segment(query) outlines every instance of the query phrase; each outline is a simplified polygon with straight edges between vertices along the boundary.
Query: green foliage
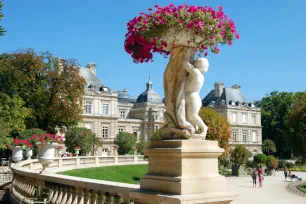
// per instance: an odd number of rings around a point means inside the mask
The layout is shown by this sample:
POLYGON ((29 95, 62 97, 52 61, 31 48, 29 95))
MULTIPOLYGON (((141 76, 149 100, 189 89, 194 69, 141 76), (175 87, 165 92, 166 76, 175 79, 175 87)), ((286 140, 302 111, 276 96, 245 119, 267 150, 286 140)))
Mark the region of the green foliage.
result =
POLYGON ((147 164, 141 165, 129 165, 111 166, 99 167, 83 169, 78 169, 61 172, 58 174, 73 176, 85 178, 95 179, 102 180, 117 182, 125 183, 136 184, 138 180, 140 180, 141 177, 148 172, 148 166, 147 164))
POLYGON ((160 130, 161 129, 157 130, 154 132, 152 137, 151 138, 152 141, 158 140, 162 140, 162 135, 160 130))
POLYGON ((18 95, 14 95, 11 97, 8 95, 4 93, 0 93, 0 117, 3 121, 7 123, 11 134, 15 135, 24 130, 25 128, 25 123, 24 121, 26 117, 30 114, 30 112, 28 108, 23 107, 24 103, 24 101, 18 95))
MULTIPOLYGON (((0 22, 4 16, 2 12, 2 8, 3 4, 1 0, 0 3, 0 22)), ((3 36, 5 32, 5 31, 0 25, 0 36, 3 36)))
POLYGON ((306 161, 306 92, 299 92, 295 94, 295 100, 292 106, 291 110, 288 114, 287 126, 289 130, 290 138, 290 143, 292 146, 292 151, 295 156, 303 157, 302 158, 302 160, 306 161))
POLYGON ((59 59, 60 63, 57 65, 60 70, 56 74, 56 75, 53 79, 51 102, 49 109, 49 125, 51 128, 60 127, 69 127, 77 125, 82 119, 83 105, 82 107, 85 81, 79 74, 79 69, 75 60, 67 60, 59 59))
POLYGON ((264 154, 258 154, 254 156, 254 162, 259 165, 261 166, 262 165, 266 164, 266 163, 268 159, 268 157, 264 154))
POLYGON ((294 165, 294 163, 290 162, 285 162, 285 167, 287 167, 289 169, 293 167, 294 165))
POLYGON ((278 167, 282 169, 285 167, 285 163, 287 163, 283 160, 278 160, 278 167))
POLYGON ((231 163, 225 156, 221 156, 219 159, 219 162, 220 166, 224 167, 225 168, 230 168, 231 167, 231 163))
POLYGON ((40 136, 41 135, 45 133, 45 131, 38 129, 25 129, 24 131, 19 134, 18 138, 21 139, 28 139, 32 137, 32 136, 36 134, 40 136))
POLYGON ((10 143, 12 142, 12 138, 10 137, 8 137, 10 133, 10 129, 7 123, 5 122, 0 118, 0 131, 1 129, 0 134, 0 149, 6 149, 6 148, 5 144, 10 143))
POLYGON ((274 141, 278 150, 275 155, 284 158, 289 158, 291 153, 291 146, 290 146, 288 129, 286 126, 286 118, 287 114, 291 111, 294 98, 294 94, 286 92, 279 92, 275 91, 264 97, 261 101, 256 101, 256 105, 261 108, 262 122, 262 128, 263 126, 262 133, 263 139, 270 139, 274 141))
MULTIPOLYGON (((5 53, 0 55, 0 93, 6 94, 12 99, 17 97, 21 98, 23 102, 22 107, 26 108, 30 112, 23 121, 27 129, 38 128, 44 130, 49 129, 49 132, 56 127, 76 125, 81 120, 83 91, 85 82, 83 78, 78 75, 78 69, 74 67, 77 66, 75 60, 62 60, 62 66, 60 66, 57 59, 47 52, 41 53, 37 53, 30 49, 12 53, 5 53)), ((15 113, 12 110, 10 114, 15 113)), ((25 110, 23 113, 27 113, 25 110)))
POLYGON ((121 132, 119 133, 118 133, 116 138, 115 140, 115 144, 116 144, 118 148, 118 152, 120 155, 129 154, 134 154, 135 152, 137 139, 135 135, 125 132, 121 132))
POLYGON ((143 150, 147 147, 149 143, 147 141, 141 140, 140 141, 136 143, 136 147, 137 153, 138 153, 142 155, 144 155, 144 154, 143 150))
POLYGON ((278 166, 278 161, 274 156, 270 155, 267 157, 267 159, 266 164, 267 168, 272 169, 276 169, 278 166))
POLYGON ((251 155, 251 154, 244 146, 240 145, 236 145, 235 149, 231 152, 231 156, 230 161, 235 164, 239 167, 242 165, 247 163, 248 159, 251 155))
POLYGON ((265 139, 262 145, 262 149, 263 151, 268 153, 269 156, 269 152, 271 152, 275 153, 276 151, 276 146, 274 142, 275 141, 273 141, 269 139, 265 139))
POLYGON ((201 108, 199 115, 203 120, 208 127, 207 138, 209 140, 217 140, 219 144, 220 147, 225 149, 225 152, 227 152, 229 139, 231 138, 231 130, 230 125, 226 118, 225 118, 217 113, 214 109, 207 107, 205 108, 201 108))
POLYGON ((96 137, 96 136, 90 129, 78 127, 76 127, 69 129, 65 134, 65 145, 67 148, 68 152, 76 153, 75 152, 74 146, 78 146, 81 148, 79 154, 84 156, 89 153, 92 149, 94 145, 101 146, 102 146, 102 142, 101 142, 100 138, 96 137))

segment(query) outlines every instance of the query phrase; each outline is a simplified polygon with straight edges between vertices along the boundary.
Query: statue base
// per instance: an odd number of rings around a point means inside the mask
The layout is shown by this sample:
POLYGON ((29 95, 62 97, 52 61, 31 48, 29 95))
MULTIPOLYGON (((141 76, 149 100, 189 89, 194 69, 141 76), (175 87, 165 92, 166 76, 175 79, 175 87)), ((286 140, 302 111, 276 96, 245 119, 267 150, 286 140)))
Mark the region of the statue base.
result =
POLYGON ((174 140, 152 141, 148 149, 144 151, 148 158, 148 173, 141 178, 140 183, 140 191, 132 192, 130 193, 130 197, 151 203, 229 203, 238 196, 238 194, 232 193, 226 191, 226 181, 224 176, 219 175, 218 168, 218 157, 225 151, 218 147, 218 142, 198 139, 190 139, 188 140, 174 140), (152 199, 157 202, 151 202, 152 199), (169 200, 167 202, 163 199, 169 200))

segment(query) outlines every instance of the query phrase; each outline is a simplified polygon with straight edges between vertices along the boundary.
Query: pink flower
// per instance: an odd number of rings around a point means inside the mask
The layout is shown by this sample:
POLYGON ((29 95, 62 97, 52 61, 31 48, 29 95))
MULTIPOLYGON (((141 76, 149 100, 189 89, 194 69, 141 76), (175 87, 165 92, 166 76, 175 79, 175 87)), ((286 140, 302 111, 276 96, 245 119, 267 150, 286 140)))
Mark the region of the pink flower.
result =
POLYGON ((204 54, 205 58, 208 54, 206 51, 204 54))
POLYGON ((232 45, 232 41, 228 41, 228 45, 231 46, 232 45))
POLYGON ((219 5, 218 8, 219 8, 219 12, 223 12, 223 7, 219 5))
POLYGON ((148 8, 149 11, 152 11, 152 8, 148 8))

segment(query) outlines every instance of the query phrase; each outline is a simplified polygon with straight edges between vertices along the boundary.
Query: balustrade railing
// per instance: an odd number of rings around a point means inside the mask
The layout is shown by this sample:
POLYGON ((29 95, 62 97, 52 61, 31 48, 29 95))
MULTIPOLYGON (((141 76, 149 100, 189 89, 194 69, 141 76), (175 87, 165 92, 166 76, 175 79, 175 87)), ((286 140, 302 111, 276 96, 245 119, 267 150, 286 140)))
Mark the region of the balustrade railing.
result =
MULTIPOLYGON (((113 204, 137 202, 130 199, 129 192, 139 189, 138 185, 129 184, 91 179, 81 178, 63 175, 51 173, 45 174, 40 174, 39 171, 42 167, 37 160, 27 160, 19 163, 12 167, 13 177, 11 192, 11 203, 40 203, 63 204, 108 204, 115 203, 113 204)), ((67 170, 73 168, 81 168, 93 166, 119 165, 122 163, 131 164, 142 163, 146 163, 143 156, 136 155, 128 156, 100 157, 102 156, 74 157, 58 158, 47 168, 52 172, 57 172, 67 170)))

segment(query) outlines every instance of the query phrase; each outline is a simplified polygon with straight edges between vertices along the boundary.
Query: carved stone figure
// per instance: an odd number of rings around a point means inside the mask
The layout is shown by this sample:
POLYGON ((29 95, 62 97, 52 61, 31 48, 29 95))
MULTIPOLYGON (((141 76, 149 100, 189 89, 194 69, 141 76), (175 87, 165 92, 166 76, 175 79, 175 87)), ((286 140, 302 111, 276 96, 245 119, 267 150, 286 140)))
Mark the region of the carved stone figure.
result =
POLYGON ((197 127, 198 127, 203 131, 199 134, 196 134, 193 136, 200 137, 203 139, 205 139, 207 132, 208 128, 207 127, 200 116, 198 114, 200 109, 202 105, 202 103, 200 95, 200 91, 202 87, 204 82, 204 78, 203 73, 208 71, 209 64, 207 59, 205 58, 198 58, 193 66, 190 62, 186 62, 185 68, 189 74, 186 80, 185 87, 186 109, 186 116, 188 122, 192 124, 195 128, 196 129, 192 132, 197 132, 197 127))
POLYGON ((194 54, 195 56, 194 48, 186 46, 178 46, 171 49, 171 56, 164 74, 164 84, 166 111, 164 115, 164 119, 166 124, 161 130, 161 132, 163 139, 187 139, 193 137, 199 137, 205 138, 207 130, 207 126, 203 123, 202 119, 198 116, 198 112, 202 105, 199 93, 204 81, 203 72, 207 71, 208 67, 208 60, 201 58, 195 63, 195 69, 192 64, 194 63, 194 54), (201 135, 195 135, 196 130, 195 126, 199 126, 203 132, 201 135))

